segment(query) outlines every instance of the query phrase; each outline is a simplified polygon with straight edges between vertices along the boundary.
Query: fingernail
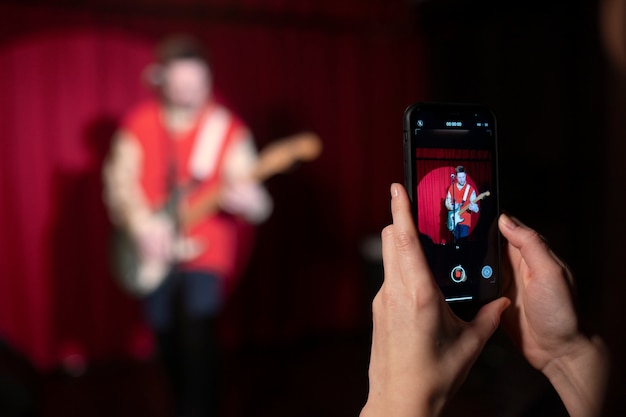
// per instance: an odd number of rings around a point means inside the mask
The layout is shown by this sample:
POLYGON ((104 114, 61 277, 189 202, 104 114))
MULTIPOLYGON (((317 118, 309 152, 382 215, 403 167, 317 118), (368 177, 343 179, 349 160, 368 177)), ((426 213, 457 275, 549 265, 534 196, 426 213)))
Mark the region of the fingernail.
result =
POLYGON ((519 223, 515 220, 517 219, 512 218, 505 214, 501 214, 500 219, 503 225, 509 229, 514 229, 519 226, 519 223))
POLYGON ((391 194, 392 198, 398 196, 398 189, 397 184, 393 183, 391 187, 391 194))

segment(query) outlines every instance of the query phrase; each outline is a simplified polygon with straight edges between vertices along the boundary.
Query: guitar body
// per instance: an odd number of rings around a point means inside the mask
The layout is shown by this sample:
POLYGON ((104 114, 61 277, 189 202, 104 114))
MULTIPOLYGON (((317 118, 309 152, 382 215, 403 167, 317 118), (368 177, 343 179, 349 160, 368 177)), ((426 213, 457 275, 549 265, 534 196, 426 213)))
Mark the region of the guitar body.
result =
MULTIPOLYGON (((142 253, 128 232, 118 229, 113 230, 110 242, 110 253, 113 272, 116 280, 123 290, 136 297, 146 296, 156 289, 165 279, 177 261, 191 259, 199 254, 201 249, 192 241, 174 233, 177 228, 186 229, 219 210, 219 190, 212 190, 204 195, 193 205, 181 211, 176 203, 180 200, 180 190, 176 190, 161 211, 155 213, 157 221, 171 225, 171 242, 172 254, 171 259, 152 257, 142 253)), ((286 171, 296 162, 313 160, 318 157, 321 151, 321 141, 317 135, 308 132, 287 137, 271 144, 261 152, 251 179, 260 182, 278 173, 286 171)))
POLYGON ((112 232, 110 239, 110 248, 109 252, 113 275, 119 285, 127 292, 135 296, 141 296, 147 294, 152 289, 140 287, 137 277, 140 264, 139 255, 131 238, 123 229, 115 228, 112 232))
MULTIPOLYGON (((156 289, 165 279, 171 270, 172 266, 170 262, 160 259, 152 257, 144 256, 138 248, 134 239, 128 232, 120 228, 115 228, 110 239, 110 259, 115 279, 122 289, 131 295, 137 297, 142 297, 147 295, 156 289)), ((163 216, 163 213, 158 213, 157 216, 163 216)))
MULTIPOLYGON (((454 210, 448 211, 447 222, 447 227, 449 231, 454 231, 455 227, 459 224, 465 220, 460 216, 469 209, 469 202, 465 207, 454 210)), ((486 197, 490 195, 489 190, 478 195, 473 202, 476 203, 486 197)))
POLYGON ((459 210, 457 209, 458 210, 453 210, 448 212, 447 225, 447 227, 449 231, 453 231, 457 225, 463 222, 464 220, 459 214, 459 210))

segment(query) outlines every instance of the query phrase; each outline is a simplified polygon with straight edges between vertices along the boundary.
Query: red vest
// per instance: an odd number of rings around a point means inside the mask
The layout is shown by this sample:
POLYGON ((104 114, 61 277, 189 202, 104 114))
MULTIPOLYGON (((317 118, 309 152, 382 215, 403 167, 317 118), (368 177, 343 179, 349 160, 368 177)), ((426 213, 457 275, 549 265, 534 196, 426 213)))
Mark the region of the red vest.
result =
MULTIPOLYGON (((224 137, 216 139, 223 141, 217 148, 218 155, 207 155, 207 157, 216 158, 214 168, 187 194, 182 197, 186 204, 192 204, 199 197, 217 187, 222 179, 222 168, 225 152, 229 146, 244 138, 247 133, 247 128, 241 121, 223 108, 214 103, 207 106, 202 115, 190 130, 175 138, 168 133, 161 118, 160 104, 152 99, 137 105, 127 116, 122 127, 128 131, 138 140, 142 153, 140 163, 140 182, 151 207, 155 210, 161 209, 170 196, 169 182, 179 186, 190 183, 192 176, 190 170, 190 160, 192 152, 198 140, 198 134, 206 117, 217 111, 226 111, 228 123, 225 129, 221 131, 224 137)), ((186 235, 199 240, 207 248, 200 256, 181 265, 181 268, 215 272, 222 275, 232 273, 236 265, 237 243, 237 222, 230 214, 218 212, 207 217, 186 231, 186 235)))
MULTIPOLYGON (((471 195, 473 190, 468 182, 460 189, 458 188, 456 183, 451 185, 448 190, 454 202, 461 204, 465 195, 467 189, 467 198, 464 204, 459 209, 459 210, 464 208, 470 204, 471 195)), ((472 221, 471 211, 469 209, 459 216, 463 219, 462 224, 466 226, 471 227, 472 221)))

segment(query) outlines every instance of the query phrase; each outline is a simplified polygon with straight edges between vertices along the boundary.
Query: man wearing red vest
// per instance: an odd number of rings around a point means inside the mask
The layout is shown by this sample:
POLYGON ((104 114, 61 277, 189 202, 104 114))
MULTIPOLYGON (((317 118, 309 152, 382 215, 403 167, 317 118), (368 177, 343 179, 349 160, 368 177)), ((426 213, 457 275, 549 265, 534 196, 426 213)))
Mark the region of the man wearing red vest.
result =
POLYGON ((105 198, 113 224, 125 232, 137 253, 135 285, 145 307, 147 321, 153 328, 159 353, 171 379, 178 415, 203 417, 217 415, 219 399, 218 347, 214 327, 223 299, 225 277, 233 273, 238 258, 237 221, 244 220, 255 225, 268 218, 272 210, 272 200, 265 188, 250 178, 258 156, 250 130, 242 121, 213 97, 211 71, 207 57, 196 40, 184 36, 168 38, 157 49, 157 61, 145 72, 156 91, 156 98, 138 104, 128 112, 115 136, 112 150, 104 168, 105 198))
POLYGON ((445 200, 445 205, 449 212, 448 229, 454 233, 455 242, 468 236, 472 223, 471 211, 475 213, 479 211, 479 207, 477 203, 477 196, 475 190, 467 181, 467 175, 463 166, 456 166, 453 183, 448 188, 445 200))

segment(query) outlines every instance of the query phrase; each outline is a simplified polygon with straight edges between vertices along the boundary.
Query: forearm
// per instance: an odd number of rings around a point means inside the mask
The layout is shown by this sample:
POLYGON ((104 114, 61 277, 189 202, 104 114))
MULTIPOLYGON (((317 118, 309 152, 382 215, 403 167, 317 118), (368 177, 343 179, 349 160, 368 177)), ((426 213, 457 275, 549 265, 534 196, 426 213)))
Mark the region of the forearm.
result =
POLYGON ((448 193, 444 201, 445 206, 447 210, 452 210, 454 209, 454 205, 451 198, 449 193, 448 193))
POLYGON ((609 359, 606 347, 601 338, 596 336, 589 338, 581 335, 578 340, 573 343, 573 347, 563 356, 551 361, 542 371, 550 381, 559 395, 571 417, 595 417, 601 414, 609 373, 609 359))
POLYGON ((238 205, 237 214, 241 215, 247 220, 252 223, 258 224, 266 220, 270 215, 273 210, 273 201, 269 193, 260 181, 263 178, 257 178, 252 174, 259 163, 257 151, 254 143, 248 131, 245 130, 240 133, 244 136, 229 149, 225 156, 223 167, 223 173, 224 183, 229 187, 235 187, 240 195, 245 197, 240 197, 238 201, 246 203, 238 205), (241 186, 241 184, 248 184, 248 186, 241 186))
POLYGON ((105 162, 103 172, 103 179, 104 193, 103 198, 112 222, 117 226, 128 230, 144 222, 150 216, 151 211, 139 183, 140 152, 136 143, 123 132, 116 135, 111 153, 105 162))
MULTIPOLYGON (((405 364, 392 364, 393 359, 384 361, 385 365, 378 364, 378 361, 370 363, 369 378, 370 383, 367 401, 361 412, 360 417, 436 417, 440 415, 452 393, 456 391, 455 386, 462 383, 464 372, 446 372, 446 367, 434 358, 425 361, 430 365, 416 365, 420 361, 421 353, 413 353, 408 356, 403 356, 410 361, 405 364)), ((447 355, 447 363, 456 363, 454 356, 447 355)), ((374 346, 372 352, 378 352, 378 348, 374 346)))

